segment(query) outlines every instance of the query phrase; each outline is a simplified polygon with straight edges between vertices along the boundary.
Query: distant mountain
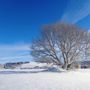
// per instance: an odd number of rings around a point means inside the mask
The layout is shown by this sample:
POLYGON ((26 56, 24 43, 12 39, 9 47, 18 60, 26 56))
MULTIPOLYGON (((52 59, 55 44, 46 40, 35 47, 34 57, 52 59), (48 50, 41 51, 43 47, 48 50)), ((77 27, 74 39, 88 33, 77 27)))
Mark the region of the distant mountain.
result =
MULTIPOLYGON (((48 68, 53 66, 53 64, 51 63, 48 64, 48 63, 34 62, 16 62, 14 63, 7 63, 3 65, 0 65, 0 68, 4 68, 3 67, 6 69, 17 69, 15 68, 24 69, 43 69, 48 68)), ((90 68, 90 61, 81 61, 77 62, 81 67, 82 68, 90 68)))
POLYGON ((4 64, 4 68, 7 69, 9 69, 20 68, 20 67, 22 64, 26 64, 30 62, 14 62, 12 63, 8 63, 4 64))

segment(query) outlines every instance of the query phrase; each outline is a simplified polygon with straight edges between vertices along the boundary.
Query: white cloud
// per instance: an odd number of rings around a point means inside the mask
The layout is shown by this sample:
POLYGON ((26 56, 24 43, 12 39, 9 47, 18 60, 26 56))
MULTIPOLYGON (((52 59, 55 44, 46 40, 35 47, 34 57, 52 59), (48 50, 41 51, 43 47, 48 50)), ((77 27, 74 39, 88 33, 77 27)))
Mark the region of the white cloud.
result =
POLYGON ((90 32, 90 29, 87 31, 90 32))
POLYGON ((9 44, 5 45, 7 44, 4 44, 0 45, 0 50, 10 50, 15 51, 20 50, 24 51, 22 50, 30 50, 30 45, 28 44, 9 44))
POLYGON ((25 44, 27 43, 23 44, 25 43, 17 43, 13 44, 1 44, 0 47, 0 63, 6 62, 10 62, 21 61, 28 61, 32 60, 32 56, 30 56, 30 44, 25 44))

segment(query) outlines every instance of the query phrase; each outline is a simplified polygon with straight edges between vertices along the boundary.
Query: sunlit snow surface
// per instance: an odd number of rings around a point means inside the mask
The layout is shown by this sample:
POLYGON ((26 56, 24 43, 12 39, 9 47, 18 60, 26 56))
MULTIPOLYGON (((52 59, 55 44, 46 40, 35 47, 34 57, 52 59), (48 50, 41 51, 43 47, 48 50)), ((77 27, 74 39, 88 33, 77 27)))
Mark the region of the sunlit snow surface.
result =
MULTIPOLYGON (((15 73, 11 72, 13 73, 0 73, 0 90, 90 90, 90 69, 85 69, 87 70, 79 70, 64 72, 45 72, 29 73, 15 73)), ((4 71, 5 72, 10 70, 1 70, 0 72, 4 71)), ((20 72, 20 70, 11 70, 11 71, 16 71, 20 72)), ((25 70, 28 71, 30 70, 25 70)), ((32 70, 33 72, 33 69, 32 70)))

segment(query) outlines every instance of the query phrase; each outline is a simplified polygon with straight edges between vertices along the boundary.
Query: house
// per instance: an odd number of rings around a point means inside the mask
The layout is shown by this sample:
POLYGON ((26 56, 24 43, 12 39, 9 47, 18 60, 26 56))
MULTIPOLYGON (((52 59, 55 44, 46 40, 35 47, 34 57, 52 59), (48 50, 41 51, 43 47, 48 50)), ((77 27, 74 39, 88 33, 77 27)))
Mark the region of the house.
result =
POLYGON ((75 62, 70 66, 73 68, 80 68, 85 69, 86 68, 90 68, 90 60, 86 60, 88 61, 79 61, 75 62))
POLYGON ((0 64, 0 69, 3 69, 4 67, 4 65, 2 64, 0 64))
POLYGON ((83 61, 79 64, 81 64, 81 68, 90 68, 90 60, 86 61, 83 61))

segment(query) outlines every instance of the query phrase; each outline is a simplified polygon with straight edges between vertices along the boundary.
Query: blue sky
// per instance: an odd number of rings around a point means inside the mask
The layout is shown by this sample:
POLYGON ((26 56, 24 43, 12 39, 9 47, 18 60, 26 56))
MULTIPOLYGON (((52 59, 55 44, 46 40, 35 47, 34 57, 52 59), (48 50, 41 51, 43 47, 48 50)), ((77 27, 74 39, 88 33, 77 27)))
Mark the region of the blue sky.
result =
POLYGON ((90 0, 0 0, 0 52, 0 62, 6 62, 13 61, 11 62, 18 61, 28 61, 32 59, 32 57, 28 55, 30 54, 29 50, 30 45, 34 38, 37 38, 40 34, 39 35, 41 27, 42 26, 46 24, 55 23, 55 22, 64 21, 70 23, 74 23, 80 26, 81 27, 85 28, 90 29, 90 0))

